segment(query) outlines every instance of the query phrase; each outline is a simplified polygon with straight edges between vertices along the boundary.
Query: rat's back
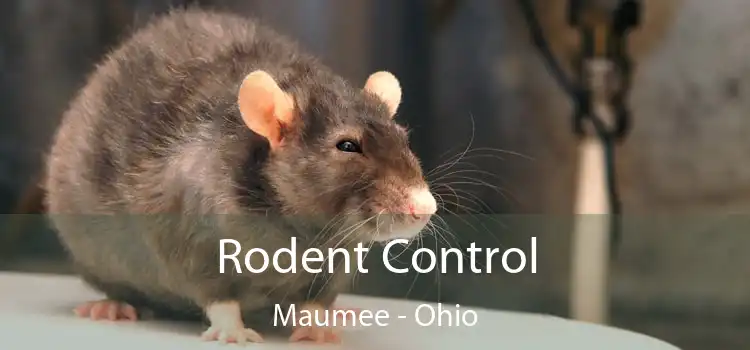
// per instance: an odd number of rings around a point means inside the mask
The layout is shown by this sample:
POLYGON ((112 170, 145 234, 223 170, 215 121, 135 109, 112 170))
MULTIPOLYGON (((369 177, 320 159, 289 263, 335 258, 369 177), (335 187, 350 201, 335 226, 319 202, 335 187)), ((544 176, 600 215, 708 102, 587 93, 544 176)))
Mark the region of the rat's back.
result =
MULTIPOLYGON (((82 214, 175 212, 179 210, 174 201, 167 200, 171 192, 177 192, 180 179, 175 177, 179 171, 170 167, 195 167, 194 176, 211 176, 200 172, 209 162, 220 160, 197 154, 203 144, 212 144, 214 153, 219 145, 211 141, 221 137, 222 128, 235 121, 231 118, 217 123, 216 111, 226 107, 228 117, 237 114, 232 108, 242 73, 257 65, 289 66, 312 59, 298 53, 294 45, 248 19, 233 15, 192 10, 180 10, 159 19, 137 32, 121 46, 112 52, 97 68, 63 117, 48 158, 47 184, 49 212, 53 214, 82 214), (192 155, 194 159, 175 159, 192 155)), ((214 164, 213 170, 222 168, 214 164)))

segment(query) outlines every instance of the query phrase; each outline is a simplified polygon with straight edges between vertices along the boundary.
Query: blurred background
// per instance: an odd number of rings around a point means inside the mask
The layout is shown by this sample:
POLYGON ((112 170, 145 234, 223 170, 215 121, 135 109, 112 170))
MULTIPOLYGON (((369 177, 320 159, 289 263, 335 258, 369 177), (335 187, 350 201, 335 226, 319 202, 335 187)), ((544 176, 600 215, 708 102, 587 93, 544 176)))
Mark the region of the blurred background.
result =
MULTIPOLYGON (((399 276, 383 271, 380 261, 370 262, 372 273, 360 277, 357 293, 447 302, 501 309, 568 315, 571 221, 576 191, 577 141, 571 129, 572 102, 555 83, 534 45, 517 0, 410 1, 404 0, 288 0, 266 1, 201 0, 199 5, 258 17, 284 34, 291 35, 345 77, 361 84, 374 70, 389 69, 401 80, 405 97, 398 117, 412 128, 414 147, 428 171, 444 163, 470 145, 475 152, 465 160, 486 173, 472 172, 449 183, 461 192, 472 211, 499 215, 501 224, 486 230, 457 230, 450 239, 423 243, 442 244, 527 247, 531 235, 539 238, 538 274, 511 275, 503 272, 484 275, 399 276)), ((611 324, 658 337, 687 350, 750 349, 750 235, 743 231, 741 214, 750 206, 750 23, 750 11, 743 11, 746 0, 658 0, 645 3, 641 25, 628 38, 636 65, 628 104, 632 112, 632 131, 617 150, 617 177, 625 215, 623 239, 611 266, 611 324)), ((42 164, 42 157, 67 103, 105 52, 152 17, 190 1, 144 0, 5 0, 0 8, 0 211, 10 215, 27 200, 42 164)), ((0 237, 1 269, 16 271, 70 273, 63 251, 43 221, 34 216, 21 232, 5 229, 0 237)), ((566 0, 534 0, 536 13, 553 52, 568 72, 579 49, 578 32, 566 23, 566 0)))

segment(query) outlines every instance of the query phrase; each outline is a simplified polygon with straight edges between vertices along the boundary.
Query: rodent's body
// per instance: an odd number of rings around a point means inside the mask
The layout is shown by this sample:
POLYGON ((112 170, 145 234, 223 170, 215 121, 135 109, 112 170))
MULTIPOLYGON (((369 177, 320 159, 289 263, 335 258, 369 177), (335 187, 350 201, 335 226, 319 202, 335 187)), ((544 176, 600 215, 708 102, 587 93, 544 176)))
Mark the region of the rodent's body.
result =
MULTIPOLYGON (((418 162, 408 150, 405 135, 386 117, 387 105, 351 86, 293 43, 248 19, 231 15, 193 11, 178 11, 149 25, 120 46, 98 67, 64 116, 49 153, 46 184, 48 213, 61 239, 84 278, 113 299, 166 312, 201 317, 209 304, 229 300, 238 301, 245 314, 276 304, 315 302, 328 308, 351 275, 317 276, 305 273, 285 277, 271 268, 260 274, 234 274, 231 263, 227 273, 219 274, 219 239, 235 238, 245 251, 258 246, 270 252, 289 246, 291 237, 297 237, 299 253, 310 247, 325 248, 342 241, 321 239, 319 231, 337 215, 368 200, 355 198, 357 191, 375 187, 403 193, 403 187, 423 184, 418 162), (269 123, 238 107, 238 89, 253 71, 267 72, 292 99, 297 119, 275 131, 283 146, 276 146, 274 133, 252 132, 278 126, 274 123, 252 129, 252 123, 269 123), (366 138, 377 134, 385 146, 374 148, 368 159, 389 159, 387 163, 370 166, 365 160, 330 152, 325 143, 333 134, 330 129, 347 130, 360 126, 356 134, 366 138), (376 168, 398 170, 397 183, 359 185, 356 179, 384 178, 376 168), (344 171, 336 161, 359 166, 358 171, 344 171), (304 220, 281 219, 297 215, 304 220)), ((387 204, 392 198, 385 195, 374 202, 387 204)), ((342 246, 349 247, 356 240, 345 240, 342 246)), ((363 198, 373 195, 362 191, 363 198)))

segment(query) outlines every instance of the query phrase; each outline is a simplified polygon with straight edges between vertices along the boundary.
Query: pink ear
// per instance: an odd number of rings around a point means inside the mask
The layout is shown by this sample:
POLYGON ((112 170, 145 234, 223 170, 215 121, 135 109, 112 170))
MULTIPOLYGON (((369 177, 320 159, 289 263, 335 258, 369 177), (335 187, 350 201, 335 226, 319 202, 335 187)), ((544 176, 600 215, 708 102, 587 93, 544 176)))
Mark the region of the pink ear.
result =
POLYGON ((388 108, 391 119, 395 115, 399 105, 400 105, 402 94, 400 85, 398 80, 392 73, 385 71, 380 71, 370 75, 365 84, 364 90, 374 94, 380 98, 385 103, 388 108))
POLYGON ((292 99, 280 89, 273 77, 265 71, 257 70, 247 75, 238 91, 238 105, 243 120, 247 127, 256 133, 268 139, 272 148, 278 147, 281 141, 281 127, 286 124, 291 123, 294 116, 295 105, 292 99))

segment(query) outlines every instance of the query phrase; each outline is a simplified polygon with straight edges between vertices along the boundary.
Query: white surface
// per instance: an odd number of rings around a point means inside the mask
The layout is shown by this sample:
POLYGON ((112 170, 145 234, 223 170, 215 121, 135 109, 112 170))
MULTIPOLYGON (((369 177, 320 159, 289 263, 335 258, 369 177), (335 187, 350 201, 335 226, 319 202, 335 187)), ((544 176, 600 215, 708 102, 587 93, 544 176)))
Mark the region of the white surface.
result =
MULTIPOLYGON (((117 323, 97 322, 74 318, 71 308, 81 302, 102 297, 88 289, 77 279, 69 277, 16 274, 0 274, 0 348, 4 350, 29 349, 40 350, 67 349, 76 350, 99 349, 116 350, 123 349, 162 350, 223 349, 238 346, 204 342, 198 337, 203 328, 197 324, 170 324, 158 322, 117 323)), ((330 348, 366 350, 431 349, 511 349, 534 350, 565 349, 588 350, 679 350, 661 341, 630 332, 548 316, 474 309, 479 317, 474 327, 420 327, 413 318, 415 310, 421 303, 393 300, 347 296, 338 301, 340 307, 359 307, 372 310, 387 310, 392 318, 389 326, 352 329, 343 334, 344 345, 323 345, 330 348), (398 319, 396 315, 409 316, 405 319, 398 319)), ((245 346, 257 349, 280 349, 311 348, 311 344, 291 344, 281 340, 245 346)))

